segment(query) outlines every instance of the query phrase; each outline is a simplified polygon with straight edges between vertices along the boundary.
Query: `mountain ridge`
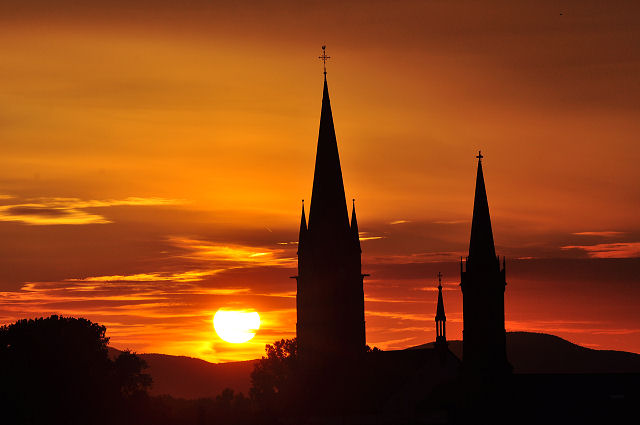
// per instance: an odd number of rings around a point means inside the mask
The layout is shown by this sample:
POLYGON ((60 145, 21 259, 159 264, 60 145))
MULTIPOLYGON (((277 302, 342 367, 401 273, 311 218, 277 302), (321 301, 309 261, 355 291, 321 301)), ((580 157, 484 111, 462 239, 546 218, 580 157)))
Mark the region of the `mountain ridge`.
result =
MULTIPOLYGON (((524 332, 507 332, 507 355, 517 374, 537 374, 640 373, 640 354, 613 350, 600 350, 587 348, 551 334, 524 332)), ((147 373, 152 375, 154 382, 150 395, 161 395, 168 394, 174 397, 189 399, 216 397, 225 387, 247 395, 250 387, 250 375, 258 359, 223 363, 212 363, 198 358, 152 353, 137 354, 148 363, 147 373)), ((462 340, 448 341, 449 348, 458 358, 462 358, 462 340)), ((433 348, 434 341, 424 344, 408 348, 404 350, 424 349, 433 348)), ((120 351, 109 346, 110 357, 116 357, 120 351)))
MULTIPOLYGON (((507 332, 507 356, 514 369, 514 373, 522 373, 553 374, 568 373, 572 374, 583 373, 640 373, 640 354, 615 350, 601 350, 584 347, 554 335, 542 333, 524 332, 507 332)), ((448 341, 449 348, 458 358, 462 358, 462 341, 458 340, 448 341)), ((406 349, 434 348, 431 342, 406 349)))

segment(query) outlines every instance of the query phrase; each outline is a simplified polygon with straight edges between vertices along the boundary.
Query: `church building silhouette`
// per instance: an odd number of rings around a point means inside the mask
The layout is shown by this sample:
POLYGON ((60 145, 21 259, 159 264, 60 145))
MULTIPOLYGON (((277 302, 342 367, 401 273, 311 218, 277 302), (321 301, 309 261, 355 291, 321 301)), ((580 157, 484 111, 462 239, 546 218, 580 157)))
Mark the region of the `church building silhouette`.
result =
POLYGON ((297 306, 297 336, 299 357, 305 363, 320 363, 331 362, 334 358, 355 360, 365 352, 365 337, 363 275, 361 271, 361 250, 354 202, 350 225, 345 199, 345 194, 325 72, 321 114, 312 195, 307 226, 303 203, 298 247, 297 306))
MULTIPOLYGON (((311 203, 307 224, 303 200, 299 235, 297 289, 297 321, 296 328, 300 365, 307 375, 324 376, 337 365, 361 364, 366 351, 363 281, 366 275, 361 272, 361 250, 354 199, 350 223, 348 212, 326 76, 326 54, 324 45, 321 59, 325 62, 322 104, 311 203)), ((506 286, 504 261, 501 269, 495 250, 482 169, 482 154, 479 155, 471 235, 466 267, 461 263, 461 282, 464 324, 463 339, 464 354, 462 371, 474 375, 504 374, 512 371, 506 356, 506 335, 504 323, 504 291, 506 286)), ((400 356, 413 357, 408 363, 415 363, 419 369, 426 361, 443 365, 449 358, 449 370, 455 356, 448 350, 446 339, 446 320, 441 282, 439 283, 436 317, 436 344, 430 353, 406 354, 408 350, 379 354, 376 368, 394 373, 382 358, 403 362, 400 356)))

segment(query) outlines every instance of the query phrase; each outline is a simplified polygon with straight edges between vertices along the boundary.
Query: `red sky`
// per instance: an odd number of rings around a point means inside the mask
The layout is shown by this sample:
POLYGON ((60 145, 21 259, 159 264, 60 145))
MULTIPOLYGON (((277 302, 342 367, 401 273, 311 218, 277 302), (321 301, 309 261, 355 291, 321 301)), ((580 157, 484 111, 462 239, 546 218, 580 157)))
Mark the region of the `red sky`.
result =
POLYGON ((530 1, 266 2, 193 2, 152 1, 81 4, 70 1, 7 1, 0 4, 0 305, 0 322, 55 313, 82 316, 107 325, 114 347, 200 357, 214 362, 260 357, 265 343, 295 334, 295 251, 301 199, 310 197, 322 91, 321 43, 328 44, 328 80, 347 196, 357 198, 358 219, 363 239, 363 271, 372 275, 365 283, 367 343, 390 350, 434 340, 436 272, 443 271, 449 339, 461 338, 461 297, 456 260, 468 249, 477 149, 481 149, 498 255, 507 255, 506 328, 552 333, 590 347, 640 351, 640 227, 638 222, 640 167, 640 25, 637 2, 530 1), (261 314, 262 328, 250 344, 226 344, 214 334, 211 318, 221 308, 254 308, 261 314))

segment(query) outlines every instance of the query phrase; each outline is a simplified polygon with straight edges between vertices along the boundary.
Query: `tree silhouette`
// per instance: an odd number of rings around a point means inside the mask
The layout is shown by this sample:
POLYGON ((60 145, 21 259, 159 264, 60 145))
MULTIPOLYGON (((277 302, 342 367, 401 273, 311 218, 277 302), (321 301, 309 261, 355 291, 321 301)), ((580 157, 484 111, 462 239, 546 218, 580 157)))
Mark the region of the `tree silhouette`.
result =
POLYGON ((89 423, 96 424, 107 423, 121 413, 126 404, 126 399, 135 394, 144 394, 151 383, 150 376, 141 372, 146 366, 143 361, 130 352, 124 352, 114 362, 109 359, 107 351, 108 340, 105 327, 85 319, 54 316, 48 318, 26 319, 0 327, 0 408, 9 423, 20 424, 59 423, 72 424, 89 423))
POLYGON ((267 344, 265 348, 266 354, 256 365, 251 375, 251 379, 250 398, 262 406, 275 407, 282 405, 290 394, 294 385, 297 357, 297 341, 294 337, 293 339, 282 339, 271 344, 267 344))

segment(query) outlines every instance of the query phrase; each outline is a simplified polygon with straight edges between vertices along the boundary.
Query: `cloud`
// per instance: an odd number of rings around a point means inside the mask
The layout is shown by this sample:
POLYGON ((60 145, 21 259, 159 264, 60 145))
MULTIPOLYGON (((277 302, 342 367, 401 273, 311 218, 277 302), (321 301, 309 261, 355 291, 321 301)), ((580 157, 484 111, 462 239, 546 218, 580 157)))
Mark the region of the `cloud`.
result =
POLYGON ((386 237, 382 236, 366 236, 370 233, 368 232, 359 232, 359 239, 361 242, 365 241, 372 240, 384 239, 386 237))
POLYGON ((572 233, 573 235, 586 236, 592 236, 611 237, 623 235, 625 234, 625 232, 615 231, 586 231, 584 232, 578 232, 572 233))
POLYGON ((181 200, 152 197, 148 198, 136 197, 130 197, 118 200, 83 200, 76 198, 65 198, 56 197, 52 198, 36 198, 34 202, 0 206, 0 221, 8 221, 19 222, 30 225, 72 225, 105 224, 113 222, 102 215, 87 211, 88 208, 103 208, 117 206, 146 206, 173 205, 185 203, 181 200))
POLYGON ((410 221, 406 220, 395 220, 397 221, 393 221, 388 224, 394 225, 401 224, 410 223, 410 221))
POLYGON ((0 207, 0 221, 13 221, 20 222, 31 225, 71 225, 94 224, 100 224, 111 223, 105 217, 68 206, 51 206, 44 204, 20 204, 0 207))
POLYGON ((177 273, 162 273, 158 272, 134 274, 130 275, 121 275, 99 276, 89 277, 81 279, 67 279, 67 281, 90 282, 156 282, 163 281, 188 282, 201 281, 205 276, 210 276, 220 271, 220 270, 196 270, 192 271, 189 271, 177 273))
POLYGON ((609 335, 628 335, 640 333, 640 329, 634 328, 621 328, 612 326, 607 328, 607 322, 586 320, 532 320, 521 321, 513 320, 506 320, 507 331, 517 331, 538 332, 558 335, 559 334, 570 334, 575 335, 586 334, 609 335))
POLYGON ((459 261, 461 257, 466 256, 466 253, 459 251, 441 251, 439 252, 430 252, 416 253, 405 255, 389 255, 382 257, 376 257, 373 261, 379 264, 399 264, 422 263, 430 263, 459 261))
POLYGON ((590 245, 573 245, 560 247, 563 250, 567 250, 576 249, 585 251, 590 258, 635 258, 640 257, 640 242, 621 242, 619 243, 613 243, 590 245))
POLYGON ((193 260, 212 262, 219 264, 225 264, 227 268, 232 267, 266 266, 295 267, 297 263, 297 259, 292 255, 293 251, 291 249, 249 246, 236 244, 224 243, 181 237, 174 237, 169 239, 173 245, 182 249, 183 253, 178 256, 193 260))

